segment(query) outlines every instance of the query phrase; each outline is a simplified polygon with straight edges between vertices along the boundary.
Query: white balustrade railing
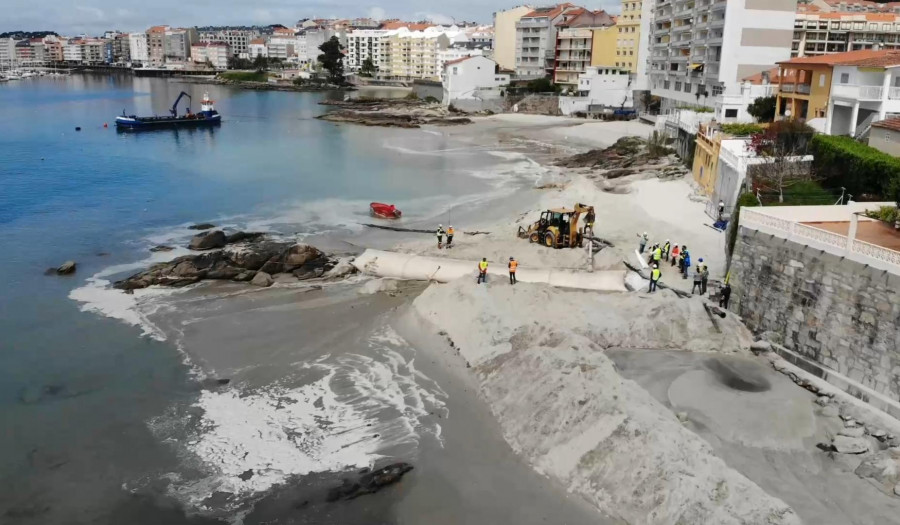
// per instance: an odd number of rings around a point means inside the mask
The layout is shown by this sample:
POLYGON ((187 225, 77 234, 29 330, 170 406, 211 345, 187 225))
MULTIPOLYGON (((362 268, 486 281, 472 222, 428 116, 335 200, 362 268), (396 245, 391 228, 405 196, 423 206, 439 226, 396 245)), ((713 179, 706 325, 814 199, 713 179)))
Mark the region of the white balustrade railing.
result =
POLYGON ((883 89, 881 86, 859 86, 859 98, 862 100, 882 100, 883 89))
POLYGON ((888 98, 896 100, 896 99, 900 99, 900 87, 890 87, 889 90, 888 98))
POLYGON ((894 250, 862 241, 848 236, 807 225, 797 221, 786 219, 767 213, 759 208, 742 208, 740 212, 740 226, 757 230, 801 244, 808 245, 851 260, 900 275, 900 251, 894 250))

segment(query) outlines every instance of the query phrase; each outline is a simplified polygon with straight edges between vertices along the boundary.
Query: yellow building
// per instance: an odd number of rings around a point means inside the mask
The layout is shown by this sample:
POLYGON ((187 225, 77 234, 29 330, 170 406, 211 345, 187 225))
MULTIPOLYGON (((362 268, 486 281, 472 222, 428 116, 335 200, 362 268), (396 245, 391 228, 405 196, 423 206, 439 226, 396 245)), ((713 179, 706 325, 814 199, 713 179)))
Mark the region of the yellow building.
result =
POLYGON ((897 51, 887 50, 860 50, 826 55, 799 57, 778 63, 779 69, 779 91, 777 99, 776 117, 786 117, 790 111, 790 117, 806 120, 826 117, 831 94, 832 74, 834 65, 851 64, 855 61, 876 58, 897 51))
POLYGON ((611 26, 593 29, 591 60, 590 66, 613 66, 616 62, 616 43, 618 35, 617 26, 611 26))
POLYGON ((493 58, 502 69, 515 70, 516 66, 516 23, 525 15, 533 11, 532 6, 524 5, 507 10, 495 12, 493 18, 494 31, 493 46, 493 58))
POLYGON ((426 31, 408 31, 400 30, 396 33, 388 36, 382 40, 382 59, 378 71, 390 80, 408 80, 421 79, 438 80, 440 76, 438 70, 438 53, 448 48, 450 43, 449 39, 446 34, 426 31))
POLYGON ((694 180, 703 190, 706 195, 712 195, 715 189, 718 161, 721 148, 721 134, 713 130, 707 125, 701 124, 695 140, 695 148, 692 171, 694 180))
POLYGON ((642 0, 623 0, 621 13, 618 17, 616 27, 617 36, 615 50, 615 65, 626 69, 632 73, 637 73, 639 49, 642 0))

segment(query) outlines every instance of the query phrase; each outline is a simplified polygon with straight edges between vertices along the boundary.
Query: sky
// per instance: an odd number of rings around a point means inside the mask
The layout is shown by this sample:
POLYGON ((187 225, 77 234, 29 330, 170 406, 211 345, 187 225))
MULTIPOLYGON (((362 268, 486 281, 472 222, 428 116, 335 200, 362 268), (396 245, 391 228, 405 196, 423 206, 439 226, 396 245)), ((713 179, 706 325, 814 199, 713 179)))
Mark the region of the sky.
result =
MULTIPOLYGON (((19 30, 52 30, 64 35, 98 35, 107 30, 142 31, 153 25, 190 26, 223 25, 265 25, 278 23, 288 26, 303 18, 344 18, 365 17, 416 20, 428 19, 438 23, 451 23, 455 20, 491 23, 493 12, 525 3, 517 0, 371 0, 367 3, 356 0, 85 0, 0 0, 0 32, 19 30)), ((604 9, 614 14, 619 12, 620 0, 593 0, 580 4, 591 9, 604 9)), ((529 5, 543 5, 557 3, 553 0, 542 0, 529 5)))

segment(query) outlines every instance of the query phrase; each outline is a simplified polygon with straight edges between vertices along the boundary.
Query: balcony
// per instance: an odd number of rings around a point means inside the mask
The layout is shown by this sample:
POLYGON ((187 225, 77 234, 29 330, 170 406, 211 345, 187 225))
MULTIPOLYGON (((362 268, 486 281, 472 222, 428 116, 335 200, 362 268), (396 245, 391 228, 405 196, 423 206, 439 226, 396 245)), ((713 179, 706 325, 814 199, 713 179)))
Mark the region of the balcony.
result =
POLYGON ((880 86, 867 86, 843 84, 834 86, 832 91, 834 96, 861 101, 880 101, 883 97, 883 88, 880 86))
POLYGON ((725 18, 720 18, 722 19, 714 19, 710 20, 709 25, 709 27, 714 28, 720 28, 724 27, 725 18))
POLYGON ((891 87, 889 90, 888 94, 888 98, 892 100, 900 100, 900 87, 891 87))

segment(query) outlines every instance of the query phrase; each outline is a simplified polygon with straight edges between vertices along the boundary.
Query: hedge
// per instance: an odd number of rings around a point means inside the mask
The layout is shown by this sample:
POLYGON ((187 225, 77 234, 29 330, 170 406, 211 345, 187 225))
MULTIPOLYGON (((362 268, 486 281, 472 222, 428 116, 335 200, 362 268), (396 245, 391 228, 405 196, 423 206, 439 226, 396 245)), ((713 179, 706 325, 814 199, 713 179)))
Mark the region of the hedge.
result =
POLYGON ((735 136, 740 137, 754 135, 763 132, 765 128, 759 124, 751 123, 725 123, 721 125, 721 130, 725 133, 735 136))
POLYGON ((814 156, 813 167, 817 176, 824 178, 826 187, 845 187, 855 200, 880 200, 885 199, 896 200, 900 199, 900 159, 858 142, 852 138, 843 136, 833 136, 818 134, 811 140, 811 152, 814 156))

